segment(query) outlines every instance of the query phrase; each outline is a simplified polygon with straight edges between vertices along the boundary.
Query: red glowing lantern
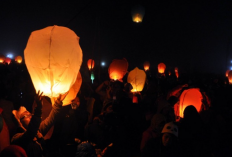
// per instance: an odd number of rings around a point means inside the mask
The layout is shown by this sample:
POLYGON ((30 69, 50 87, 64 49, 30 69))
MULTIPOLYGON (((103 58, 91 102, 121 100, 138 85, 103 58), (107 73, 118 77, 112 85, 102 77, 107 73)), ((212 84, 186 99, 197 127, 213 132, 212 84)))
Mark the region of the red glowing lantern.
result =
POLYGON ((15 60, 17 63, 21 63, 22 61, 22 57, 21 56, 17 56, 16 55, 15 60))
POLYGON ((158 66, 158 72, 162 74, 165 72, 166 66, 164 63, 159 63, 158 66))
POLYGON ((201 93, 199 88, 189 88, 191 89, 184 90, 181 94, 179 100, 179 104, 175 104, 174 108, 175 112, 175 115, 181 117, 182 119, 184 115, 183 114, 184 111, 187 106, 192 105, 196 108, 198 112, 200 112, 202 108, 202 101, 203 97, 202 93, 201 93))
POLYGON ((5 57, 6 56, 0 55, 0 63, 4 63, 5 57))
POLYGON ((89 59, 87 62, 88 69, 91 70, 94 68, 95 63, 93 59, 89 59))
POLYGON ((11 62, 11 58, 7 58, 9 57, 5 58, 4 62, 8 64, 8 66, 11 62))
POLYGON ((150 67, 150 63, 147 61, 145 62, 144 63, 144 70, 147 71, 148 71, 150 67))
POLYGON ((232 71, 229 71, 228 74, 228 78, 229 84, 232 84, 232 71))
POLYGON ((171 71, 170 72, 169 70, 168 75, 171 76, 171 71))
POLYGON ((176 66, 175 69, 175 73, 178 72, 178 68, 176 66))
POLYGON ((109 77, 110 79, 122 81, 122 80, 124 76, 127 72, 128 67, 128 63, 126 59, 124 58, 122 59, 117 59, 113 60, 108 69, 109 77))
POLYGON ((176 78, 179 78, 179 73, 177 72, 175 72, 176 78))
POLYGON ((230 70, 227 70, 225 75, 226 75, 227 78, 228 76, 228 74, 230 70))

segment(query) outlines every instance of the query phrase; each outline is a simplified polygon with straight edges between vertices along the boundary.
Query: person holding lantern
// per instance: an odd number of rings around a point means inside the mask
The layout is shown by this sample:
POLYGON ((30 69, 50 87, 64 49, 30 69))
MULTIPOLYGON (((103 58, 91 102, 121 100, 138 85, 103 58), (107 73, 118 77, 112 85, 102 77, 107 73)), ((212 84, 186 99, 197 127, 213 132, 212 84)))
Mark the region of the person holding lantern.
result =
POLYGON ((17 110, 13 110, 12 112, 14 116, 18 123, 18 132, 13 136, 11 140, 11 144, 19 145, 20 146, 25 149, 26 153, 27 153, 28 157, 42 157, 45 153, 45 141, 43 138, 52 126, 57 117, 61 110, 64 98, 66 97, 67 93, 66 93, 62 95, 60 94, 58 98, 56 98, 54 102, 55 102, 49 115, 45 120, 41 121, 42 109, 42 104, 43 92, 38 91, 38 92, 35 97, 36 106, 34 110, 34 114, 32 114, 23 106, 22 106, 17 110))

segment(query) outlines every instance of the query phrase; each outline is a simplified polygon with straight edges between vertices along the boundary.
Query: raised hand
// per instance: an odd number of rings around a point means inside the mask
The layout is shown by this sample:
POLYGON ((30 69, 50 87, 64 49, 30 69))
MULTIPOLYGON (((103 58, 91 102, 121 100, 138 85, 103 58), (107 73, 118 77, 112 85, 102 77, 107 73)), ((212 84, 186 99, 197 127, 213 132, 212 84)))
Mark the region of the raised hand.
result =
POLYGON ((34 98, 36 103, 35 112, 34 110, 34 115, 41 116, 42 114, 42 104, 43 92, 40 93, 40 89, 35 96, 34 98))

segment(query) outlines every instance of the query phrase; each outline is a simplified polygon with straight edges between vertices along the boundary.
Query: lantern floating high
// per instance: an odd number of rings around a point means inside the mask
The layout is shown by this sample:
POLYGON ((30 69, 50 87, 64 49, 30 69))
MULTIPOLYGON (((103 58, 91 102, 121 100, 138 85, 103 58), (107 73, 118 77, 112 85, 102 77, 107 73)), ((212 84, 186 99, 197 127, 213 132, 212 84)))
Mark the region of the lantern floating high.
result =
POLYGON ((4 61, 6 63, 9 65, 11 62, 11 58, 6 57, 4 61))
POLYGON ((4 63, 5 57, 4 55, 0 55, 0 63, 4 63))
POLYGON ((176 78, 179 78, 179 73, 177 72, 175 72, 176 78))
POLYGON ((164 63, 159 63, 158 66, 158 72, 162 74, 165 72, 166 66, 164 63))
POLYGON ((79 44, 79 37, 73 31, 68 28, 59 26, 50 26, 43 29, 32 32, 29 39, 26 47, 24 51, 25 62, 35 88, 37 92, 38 90, 43 91, 44 95, 51 97, 49 98, 57 97, 61 94, 66 93, 75 82, 82 62, 82 52, 81 48, 79 44))
POLYGON ((144 18, 145 11, 144 7, 143 7, 139 5, 133 7, 131 12, 132 14, 132 18, 133 22, 139 23, 143 21, 143 16, 144 18))
POLYGON ((124 58, 122 59, 117 59, 113 60, 108 69, 109 77, 109 78, 113 80, 117 80, 122 81, 122 80, 124 76, 127 72, 128 67, 128 63, 126 59, 124 58))
POLYGON ((21 63, 22 61, 22 57, 21 56, 17 56, 16 55, 15 60, 17 63, 21 63))
POLYGON ((146 73, 142 70, 141 70, 136 67, 136 68, 129 72, 127 79, 127 82, 131 84, 133 88, 131 91, 132 92, 139 92, 143 90, 145 84, 146 78, 146 73))
POLYGON ((95 63, 93 59, 89 59, 87 62, 88 69, 91 70, 94 68, 95 63))
POLYGON ((150 67, 150 63, 147 61, 145 62, 144 63, 144 70, 147 71, 148 71, 150 67))
POLYGON ((178 68, 176 66, 174 71, 176 72, 174 73, 178 72, 178 68))

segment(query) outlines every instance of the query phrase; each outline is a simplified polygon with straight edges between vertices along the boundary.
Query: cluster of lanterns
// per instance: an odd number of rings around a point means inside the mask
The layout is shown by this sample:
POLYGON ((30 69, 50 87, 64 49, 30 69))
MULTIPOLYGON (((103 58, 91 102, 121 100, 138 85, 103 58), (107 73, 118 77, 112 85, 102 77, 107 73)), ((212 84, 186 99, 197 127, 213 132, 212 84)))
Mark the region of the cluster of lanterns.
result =
MULTIPOLYGON (((0 64, 3 63, 7 63, 9 65, 11 62, 12 61, 11 58, 7 57, 3 56, 5 55, 0 55, 0 64)), ((16 56, 15 58, 15 62, 20 64, 21 62, 22 64, 22 60, 23 60, 21 56, 16 56)))

